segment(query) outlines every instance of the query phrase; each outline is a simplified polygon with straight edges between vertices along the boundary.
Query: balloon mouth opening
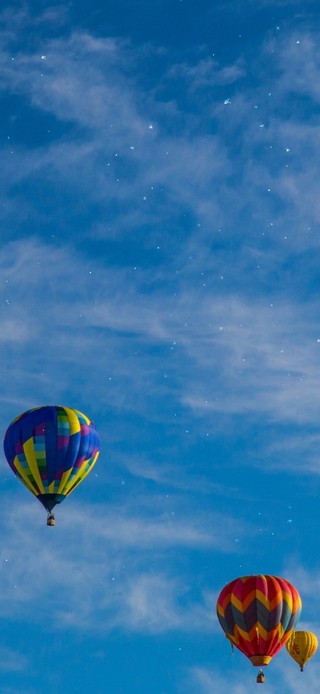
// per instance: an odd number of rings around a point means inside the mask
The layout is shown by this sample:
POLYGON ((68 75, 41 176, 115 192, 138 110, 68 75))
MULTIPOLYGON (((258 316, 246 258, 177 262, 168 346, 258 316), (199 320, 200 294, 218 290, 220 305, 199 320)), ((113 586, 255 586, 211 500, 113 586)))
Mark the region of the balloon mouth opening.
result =
POLYGON ((53 494, 47 493, 49 494, 40 494, 36 497, 44 507, 48 513, 52 513, 51 512, 55 506, 63 501, 65 497, 65 495, 56 493, 57 494, 53 494))
POLYGON ((250 660, 253 665, 256 666, 267 666, 270 662, 272 660, 272 656, 260 655, 252 655, 254 656, 250 656, 250 660))

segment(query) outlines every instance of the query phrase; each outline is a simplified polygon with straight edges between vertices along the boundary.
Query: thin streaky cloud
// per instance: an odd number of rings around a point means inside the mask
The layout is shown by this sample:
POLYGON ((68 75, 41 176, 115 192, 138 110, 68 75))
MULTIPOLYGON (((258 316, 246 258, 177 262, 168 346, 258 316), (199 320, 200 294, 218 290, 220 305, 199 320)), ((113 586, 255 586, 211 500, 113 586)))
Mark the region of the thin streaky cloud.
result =
POLYGON ((167 552, 175 548, 181 552, 195 549, 199 552, 210 547, 223 553, 235 551, 234 539, 235 533, 240 537, 248 531, 235 519, 197 514, 197 520, 191 523, 181 511, 177 520, 171 513, 155 512, 157 498, 152 505, 153 509, 143 506, 143 499, 136 498, 135 506, 139 514, 122 507, 78 507, 74 504, 66 517, 60 514, 55 536, 48 537, 43 515, 26 502, 19 502, 19 513, 8 505, 1 554, 2 592, 0 606, 2 617, 11 620, 34 619, 34 604, 38 605, 37 614, 41 621, 50 595, 51 624, 80 629, 85 623, 87 629, 120 629, 154 633, 179 629, 212 629, 211 599, 203 593, 196 602, 189 593, 189 589, 182 577, 176 577, 174 562, 165 559, 167 552), (226 529, 223 539, 219 530, 222 526, 226 529), (96 602, 98 594, 100 607, 97 615, 96 602), (72 589, 70 592, 70 576, 72 576, 72 589), (184 595, 183 606, 179 603, 184 595), (79 541, 82 548, 79 555, 79 541))

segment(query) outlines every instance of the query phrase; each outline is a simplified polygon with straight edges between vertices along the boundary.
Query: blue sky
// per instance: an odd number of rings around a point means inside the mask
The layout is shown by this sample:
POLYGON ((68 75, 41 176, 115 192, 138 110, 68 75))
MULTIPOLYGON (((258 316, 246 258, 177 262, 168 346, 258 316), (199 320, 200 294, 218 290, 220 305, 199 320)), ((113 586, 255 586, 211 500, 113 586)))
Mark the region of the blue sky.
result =
MULTIPOLYGON (((0 355, 2 367, 0 410, 3 432, 16 415, 36 405, 59 404, 80 409, 93 419, 101 437, 101 457, 87 481, 58 509, 55 529, 46 528, 43 508, 16 480, 2 455, 0 485, 2 499, 0 680, 2 694, 68 692, 79 694, 248 694, 256 690, 254 667, 238 652, 232 655, 215 616, 216 597, 226 582, 251 572, 283 575, 299 589, 304 604, 300 626, 319 633, 319 493, 320 329, 319 318, 320 204, 319 200, 320 20, 317 2, 279 1, 110 0, 106 3, 3 2, 0 18, 1 250, 1 316, 0 355)), ((317 693, 320 670, 317 654, 301 676, 296 664, 282 651, 266 670, 265 693, 317 693)))

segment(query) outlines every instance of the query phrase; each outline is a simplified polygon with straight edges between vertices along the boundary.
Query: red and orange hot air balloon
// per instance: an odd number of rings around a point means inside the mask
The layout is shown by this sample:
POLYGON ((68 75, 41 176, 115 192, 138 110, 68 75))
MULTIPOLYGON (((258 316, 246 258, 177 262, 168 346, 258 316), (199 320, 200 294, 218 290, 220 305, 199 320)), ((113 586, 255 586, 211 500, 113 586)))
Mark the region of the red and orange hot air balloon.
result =
MULTIPOLYGON (((273 656, 284 646, 300 616, 302 605, 300 596, 296 588, 283 578, 267 575, 251 575, 235 579, 225 586, 218 597, 217 606, 217 615, 221 626, 230 642, 249 658, 253 665, 261 667, 269 664, 273 656)), ((257 682, 262 683, 265 679, 261 670, 257 678, 257 682)))

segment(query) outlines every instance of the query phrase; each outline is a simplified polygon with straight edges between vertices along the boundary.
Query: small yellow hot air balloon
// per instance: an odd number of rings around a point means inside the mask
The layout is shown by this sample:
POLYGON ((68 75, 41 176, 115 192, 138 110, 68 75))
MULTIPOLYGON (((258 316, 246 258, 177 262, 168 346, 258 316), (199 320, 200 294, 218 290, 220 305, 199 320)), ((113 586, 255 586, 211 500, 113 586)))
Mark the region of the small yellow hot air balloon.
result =
POLYGON ((285 645, 289 654, 300 666, 300 670, 303 671, 305 663, 316 653, 318 646, 318 639, 314 633, 306 631, 295 631, 291 636, 285 645))

